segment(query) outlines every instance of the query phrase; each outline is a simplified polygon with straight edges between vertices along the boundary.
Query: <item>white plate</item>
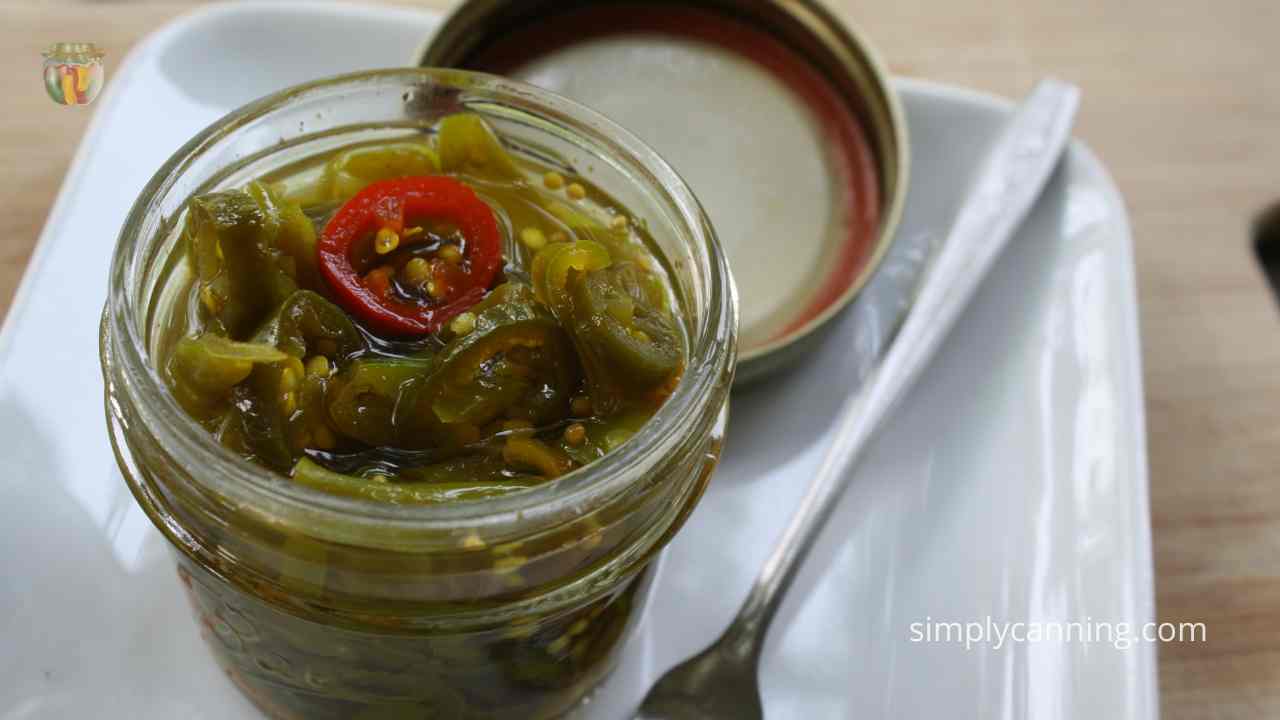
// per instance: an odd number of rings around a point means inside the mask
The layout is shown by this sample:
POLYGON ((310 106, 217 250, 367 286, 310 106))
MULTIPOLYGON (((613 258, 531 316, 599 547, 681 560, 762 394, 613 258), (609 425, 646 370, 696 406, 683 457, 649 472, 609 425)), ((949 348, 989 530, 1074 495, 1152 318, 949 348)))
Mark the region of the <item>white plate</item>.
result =
MULTIPOLYGON (((768 643, 762 676, 769 718, 1154 718, 1158 714, 1153 646, 1140 643, 1124 651, 1107 642, 1048 642, 973 646, 913 642, 911 623, 928 621, 1150 623, 1153 609, 1142 397, 1131 242, 1122 200, 1096 159, 1077 142, 1044 198, 930 369, 863 465, 768 643)), ((96 335, 109 255, 127 210, 153 170, 192 133, 242 102, 290 84, 341 71, 400 64, 416 49, 437 18, 404 10, 308 5, 223 5, 202 9, 154 34, 113 71, 0 336, 0 718, 250 718, 254 712, 214 667, 187 612, 168 552, 118 475, 106 440, 96 335)), ((661 670, 710 641, 732 614, 817 463, 837 400, 858 382, 845 349, 856 340, 858 315, 846 313, 829 343, 796 370, 735 397, 726 455, 707 496, 665 556, 654 602, 620 669, 582 714, 595 718, 620 717, 661 670)), ((935 85, 901 82, 913 143, 913 185, 900 237, 920 245, 946 228, 971 169, 1009 108, 1003 101, 935 85)))

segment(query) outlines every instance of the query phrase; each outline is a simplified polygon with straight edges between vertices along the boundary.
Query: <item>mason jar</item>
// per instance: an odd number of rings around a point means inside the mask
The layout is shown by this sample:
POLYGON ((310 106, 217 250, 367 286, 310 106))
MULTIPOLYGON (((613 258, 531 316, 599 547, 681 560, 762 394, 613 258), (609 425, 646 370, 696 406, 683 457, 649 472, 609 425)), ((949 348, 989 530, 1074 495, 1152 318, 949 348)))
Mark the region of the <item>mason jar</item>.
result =
POLYGON ((43 73, 46 90, 52 100, 63 105, 87 105, 95 99, 101 90, 104 81, 103 58, 105 54, 92 43, 56 43, 45 50, 42 54, 44 58, 43 73))
POLYGON ((295 87, 236 110, 199 134, 165 163, 142 192, 121 231, 113 260, 100 340, 108 422, 117 460, 135 498, 172 546, 180 577, 212 654, 233 682, 269 717, 313 720, 420 718, 549 718, 561 715, 583 699, 614 666, 653 589, 648 567, 695 507, 719 458, 736 350, 737 302, 727 263, 708 220, 687 187, 665 162, 626 131, 586 108, 537 88, 491 76, 434 69, 403 69, 347 75, 295 87), (194 195, 238 186, 279 168, 348 144, 422 135, 442 116, 461 111, 479 113, 493 125, 512 151, 571 169, 616 199, 648 228, 669 268, 689 347, 686 371, 670 398, 633 437, 604 458, 553 481, 510 496, 435 506, 396 506, 326 494, 295 484, 230 452, 180 409, 156 370, 180 296, 192 279, 180 238, 187 200, 194 195))

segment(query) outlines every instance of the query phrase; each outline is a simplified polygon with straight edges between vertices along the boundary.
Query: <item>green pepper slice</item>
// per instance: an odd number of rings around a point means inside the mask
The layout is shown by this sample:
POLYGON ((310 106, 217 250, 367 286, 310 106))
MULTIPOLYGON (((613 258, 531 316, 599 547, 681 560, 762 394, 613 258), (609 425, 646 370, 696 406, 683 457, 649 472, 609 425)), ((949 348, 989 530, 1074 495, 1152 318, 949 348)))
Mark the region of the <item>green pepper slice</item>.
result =
POLYGON ((246 450, 273 468, 287 470, 305 447, 331 448, 336 441, 323 401, 335 367, 363 348, 363 338, 344 312, 315 292, 300 289, 288 297, 254 335, 255 343, 276 348, 284 357, 279 361, 254 365, 245 383, 236 387, 223 436, 232 447, 246 450))
POLYGON ((674 321, 653 302, 643 277, 646 272, 629 263, 622 263, 612 267, 569 277, 569 290, 572 312, 571 335, 582 359, 594 405, 605 414, 616 412, 628 397, 635 398, 670 380, 679 369, 683 358, 683 343, 674 321))
POLYGON ((545 478, 553 479, 573 469, 573 462, 570 456, 561 449, 532 438, 517 436, 511 436, 507 441, 503 451, 503 458, 510 466, 533 469, 545 478))
POLYGON ((341 434, 374 446, 395 446, 402 435, 394 420, 394 412, 403 392, 414 381, 426 379, 434 365, 431 359, 406 358, 402 359, 358 359, 336 382, 328 403, 329 416, 341 434))
POLYGON ((386 479, 357 477, 329 471, 305 456, 295 464, 291 473, 294 481, 306 486, 336 495, 401 505, 437 504, 491 498, 518 492, 541 482, 541 478, 511 478, 500 481, 477 481, 461 480, 433 483, 408 483, 392 482, 386 479))
POLYGON ((522 179, 523 174, 494 131, 480 116, 468 112, 446 116, 440 123, 438 132, 439 166, 446 172, 467 174, 484 178, 513 181, 522 179))
POLYGON ((343 361, 364 348, 363 338, 348 316, 334 304, 317 293, 307 290, 298 290, 287 298, 254 336, 255 341, 271 345, 297 358, 304 358, 310 355, 322 355, 336 361, 343 361))
POLYGON ((230 390, 236 385, 248 378, 256 364, 281 362, 288 356, 270 344, 237 342, 215 334, 206 333, 196 337, 183 337, 175 346, 167 364, 167 368, 175 396, 184 408, 199 418, 207 418, 226 406, 230 390))
POLYGON ((402 177, 432 175, 440 173, 440 161, 434 150, 424 142, 400 142, 389 144, 357 148, 340 153, 326 164, 321 181, 330 202, 344 202, 356 194, 366 186, 377 181, 402 177))
POLYGON ((296 283, 282 268, 282 252, 274 245, 279 229, 279 219, 268 212, 249 192, 233 190, 204 195, 191 200, 184 232, 190 257, 195 267, 200 305, 214 330, 237 340, 246 339, 270 311, 296 289, 296 283))
POLYGON ((569 398, 579 378, 577 363, 568 337, 556 321, 534 297, 528 285, 508 283, 496 288, 486 299, 472 308, 475 319, 474 329, 451 340, 437 357, 436 368, 427 382, 401 408, 410 415, 396 418, 407 427, 434 427, 465 424, 479 427, 501 418, 526 420, 537 425, 553 422, 567 416, 569 398))
POLYGON ((322 286, 317 266, 316 235, 315 225, 298 204, 284 199, 281 194, 263 183, 254 181, 247 186, 246 192, 251 195, 263 210, 266 221, 265 229, 273 239, 274 246, 283 254, 278 262, 282 270, 304 288, 315 289, 322 286))
POLYGON ((582 273, 605 268, 611 264, 611 256, 607 248, 599 243, 589 240, 580 240, 566 243, 552 243, 537 254, 531 266, 530 274, 536 296, 548 304, 561 322, 565 322, 567 317, 561 311, 567 309, 565 290, 570 271, 582 273))

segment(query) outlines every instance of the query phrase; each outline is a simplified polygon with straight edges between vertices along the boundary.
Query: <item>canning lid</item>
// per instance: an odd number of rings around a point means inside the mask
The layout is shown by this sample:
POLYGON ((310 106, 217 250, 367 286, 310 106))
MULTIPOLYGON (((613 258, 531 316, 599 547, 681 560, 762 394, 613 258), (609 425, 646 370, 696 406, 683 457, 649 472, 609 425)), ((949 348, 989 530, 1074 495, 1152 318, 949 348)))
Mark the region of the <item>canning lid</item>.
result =
POLYGON ((105 53, 93 43, 67 42, 59 42, 49 46, 42 54, 44 58, 72 62, 79 62, 86 63, 101 60, 105 53))
POLYGON ((821 329, 862 290, 892 241, 907 191, 907 133, 900 105, 875 54, 864 41, 812 0, 665 0, 646 2, 606 0, 467 0, 447 18, 419 55, 418 65, 461 68, 510 76, 570 97, 606 115, 650 145, 680 173, 703 204, 726 251, 740 295, 741 326, 738 383, 751 381, 802 356, 822 334, 821 329))

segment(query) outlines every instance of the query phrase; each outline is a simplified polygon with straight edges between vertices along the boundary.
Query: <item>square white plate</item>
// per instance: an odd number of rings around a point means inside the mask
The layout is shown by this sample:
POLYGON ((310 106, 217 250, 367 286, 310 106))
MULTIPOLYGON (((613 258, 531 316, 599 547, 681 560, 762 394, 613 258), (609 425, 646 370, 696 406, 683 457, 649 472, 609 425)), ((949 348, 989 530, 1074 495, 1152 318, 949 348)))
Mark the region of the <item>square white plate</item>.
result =
MULTIPOLYGON (((762 676, 769 718, 1156 718, 1158 706, 1153 645, 1074 641, 916 643, 913 622, 1127 623, 1133 633, 1154 619, 1145 442, 1131 239, 1121 197, 1092 153, 1076 142, 1037 208, 918 387, 863 464, 768 643, 762 676)), ((438 20, 429 13, 328 4, 240 4, 202 8, 154 34, 108 75, 107 90, 67 176, 0 338, 0 718, 252 719, 256 714, 216 669, 188 615, 167 549, 120 479, 106 439, 96 339, 109 255, 126 212, 152 172, 195 131, 251 98, 321 75, 404 63, 438 20)), ((846 349, 859 338, 858 313, 846 313, 824 348, 795 370, 735 396, 725 458, 705 499, 664 557, 655 599, 619 670, 581 714, 593 718, 619 718, 665 668, 711 641, 731 616, 817 464, 838 399, 858 384, 846 349)), ((900 81, 913 144, 912 187, 899 242, 921 246, 944 232, 974 166, 1010 108, 1005 102, 954 88, 900 81)))

